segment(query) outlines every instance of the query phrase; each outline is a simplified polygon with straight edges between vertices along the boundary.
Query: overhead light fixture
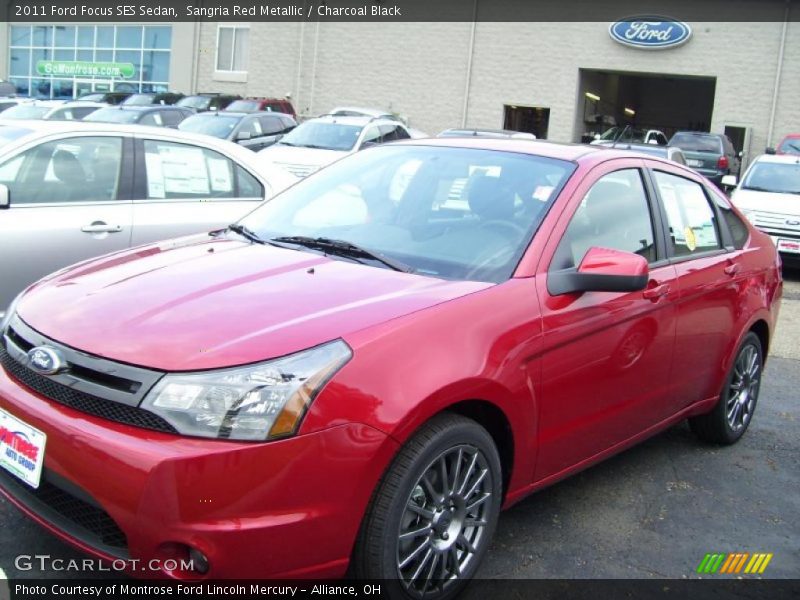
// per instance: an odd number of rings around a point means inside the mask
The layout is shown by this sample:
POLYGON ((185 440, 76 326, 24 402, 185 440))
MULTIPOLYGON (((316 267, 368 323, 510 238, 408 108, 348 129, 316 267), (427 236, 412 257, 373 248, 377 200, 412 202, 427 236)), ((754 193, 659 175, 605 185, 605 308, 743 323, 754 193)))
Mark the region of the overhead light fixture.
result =
POLYGON ((625 106, 624 111, 625 113, 630 116, 634 116, 636 114, 634 110, 630 108, 626 107, 625 106))
POLYGON ((600 99, 601 98, 597 95, 590 92, 586 92, 585 95, 588 98, 594 101, 599 101, 600 99))

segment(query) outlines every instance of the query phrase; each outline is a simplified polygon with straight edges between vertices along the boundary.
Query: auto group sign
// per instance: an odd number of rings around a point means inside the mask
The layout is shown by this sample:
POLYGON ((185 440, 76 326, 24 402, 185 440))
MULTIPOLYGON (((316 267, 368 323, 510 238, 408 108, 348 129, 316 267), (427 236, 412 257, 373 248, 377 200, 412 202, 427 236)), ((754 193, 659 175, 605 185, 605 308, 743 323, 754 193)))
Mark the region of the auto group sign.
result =
POLYGON ((692 32, 691 28, 687 23, 657 16, 640 16, 638 17, 629 17, 623 20, 616 21, 609 26, 609 33, 613 40, 624 45, 642 49, 655 50, 673 48, 684 44, 691 38, 692 32))

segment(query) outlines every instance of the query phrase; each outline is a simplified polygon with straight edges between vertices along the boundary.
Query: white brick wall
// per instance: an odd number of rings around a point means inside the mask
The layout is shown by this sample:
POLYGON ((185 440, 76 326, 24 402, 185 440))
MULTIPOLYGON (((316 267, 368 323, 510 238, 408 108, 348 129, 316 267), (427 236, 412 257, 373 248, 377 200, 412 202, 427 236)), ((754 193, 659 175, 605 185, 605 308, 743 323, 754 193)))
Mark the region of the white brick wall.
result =
MULTIPOLYGON (((753 130, 752 150, 757 153, 766 146, 782 23, 692 23, 693 37, 685 46, 663 51, 642 51, 617 44, 607 35, 608 23, 578 22, 570 23, 477 23, 472 70, 467 106, 467 123, 472 126, 502 127, 503 104, 550 107, 549 139, 571 141, 581 134, 583 102, 579 84, 579 69, 716 77, 716 90, 711 131, 722 131, 726 124, 750 126, 753 130)), ((201 24, 198 89, 228 91, 249 95, 282 95, 291 91, 298 112, 318 115, 341 103, 386 108, 409 117, 413 126, 432 133, 461 124, 469 53, 471 23, 251 23, 248 77, 246 84, 217 81, 213 78, 217 24, 201 24)), ((800 131, 797 106, 800 95, 800 23, 789 24, 773 143, 788 131, 800 131)))

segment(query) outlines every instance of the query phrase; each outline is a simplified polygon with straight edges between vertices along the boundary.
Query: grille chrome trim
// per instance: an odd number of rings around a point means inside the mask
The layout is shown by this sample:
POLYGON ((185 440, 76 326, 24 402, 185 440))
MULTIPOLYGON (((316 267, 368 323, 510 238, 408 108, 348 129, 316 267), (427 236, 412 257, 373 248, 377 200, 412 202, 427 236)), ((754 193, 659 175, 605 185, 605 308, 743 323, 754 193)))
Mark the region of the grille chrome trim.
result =
POLYGON ((40 334, 21 320, 18 315, 14 315, 11 319, 8 329, 3 335, 4 344, 9 357, 27 368, 29 363, 27 352, 30 347, 48 346, 57 350, 70 366, 76 368, 47 377, 52 381, 79 392, 132 407, 138 407, 146 394, 165 373, 114 362, 79 351, 59 343, 40 334), (24 341, 29 347, 21 347, 20 340, 24 341))

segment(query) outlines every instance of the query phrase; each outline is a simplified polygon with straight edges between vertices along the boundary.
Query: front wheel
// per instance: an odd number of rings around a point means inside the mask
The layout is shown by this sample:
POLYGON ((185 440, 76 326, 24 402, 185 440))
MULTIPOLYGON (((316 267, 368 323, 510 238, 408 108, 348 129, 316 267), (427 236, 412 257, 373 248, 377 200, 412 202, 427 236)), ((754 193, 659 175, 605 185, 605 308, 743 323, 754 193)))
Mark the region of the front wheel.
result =
POLYGON ((445 413, 431 420, 406 443, 379 484, 361 529, 353 557, 353 574, 358 578, 390 580, 392 597, 444 600, 455 596, 475 573, 490 543, 496 524, 502 499, 501 468, 497 449, 489 433, 473 420, 458 415, 445 413))
POLYGON ((721 444, 733 444, 744 434, 750 423, 758 400, 763 366, 763 354, 760 340, 755 333, 749 332, 742 341, 725 382, 718 402, 712 412, 689 419, 691 429, 703 440, 721 444))

